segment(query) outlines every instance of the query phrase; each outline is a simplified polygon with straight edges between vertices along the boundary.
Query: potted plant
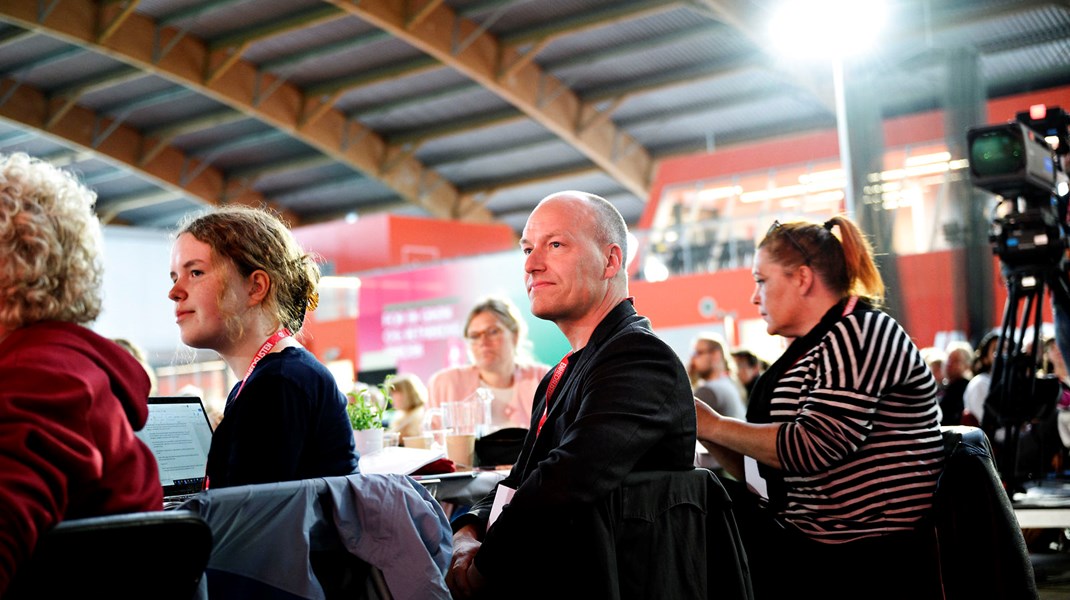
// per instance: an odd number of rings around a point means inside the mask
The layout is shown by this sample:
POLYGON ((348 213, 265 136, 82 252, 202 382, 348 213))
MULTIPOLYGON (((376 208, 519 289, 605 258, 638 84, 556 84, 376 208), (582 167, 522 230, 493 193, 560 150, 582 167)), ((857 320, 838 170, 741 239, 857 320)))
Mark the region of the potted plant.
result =
POLYGON ((383 409, 390 392, 392 376, 387 376, 384 382, 378 386, 384 397, 383 405, 380 405, 369 386, 354 390, 348 394, 350 398, 346 411, 353 431, 357 451, 362 455, 380 450, 383 446, 383 409))

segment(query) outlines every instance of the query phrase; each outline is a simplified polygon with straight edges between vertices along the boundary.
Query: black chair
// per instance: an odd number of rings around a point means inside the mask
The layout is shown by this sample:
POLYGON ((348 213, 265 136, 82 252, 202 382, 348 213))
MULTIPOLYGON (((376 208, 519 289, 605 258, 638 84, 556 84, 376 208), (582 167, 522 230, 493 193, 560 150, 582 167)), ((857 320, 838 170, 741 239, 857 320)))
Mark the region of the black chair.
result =
POLYGON ((613 599, 669 597, 750 600, 753 596, 749 567, 736 523, 730 497, 719 480, 709 470, 699 468, 687 471, 634 472, 599 505, 593 524, 591 553, 581 566, 590 597, 613 599))
POLYGON ((522 448, 524 440, 528 432, 525 428, 510 427, 501 429, 483 436, 475 441, 475 455, 479 466, 513 465, 516 461, 522 448))
POLYGON ((41 536, 30 559, 20 566, 3 600, 81 597, 129 599, 189 600, 193 598, 208 561, 212 546, 212 534, 204 520, 194 513, 186 511, 161 511, 104 516, 64 521, 41 536))
POLYGON ((942 427, 947 461, 938 481, 934 504, 934 513, 938 557, 945 598, 949 600, 988 598, 1015 599, 1036 599, 1038 595, 1032 567, 1022 532, 992 459, 992 451, 988 438, 980 428, 965 426, 942 427))

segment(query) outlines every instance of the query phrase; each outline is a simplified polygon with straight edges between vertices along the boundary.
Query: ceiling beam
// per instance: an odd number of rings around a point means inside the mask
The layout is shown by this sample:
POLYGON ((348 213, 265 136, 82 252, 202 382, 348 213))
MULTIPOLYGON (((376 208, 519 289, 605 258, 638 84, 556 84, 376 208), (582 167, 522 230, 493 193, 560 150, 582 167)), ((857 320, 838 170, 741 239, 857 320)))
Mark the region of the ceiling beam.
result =
POLYGON ((229 108, 225 108, 213 112, 203 113, 177 121, 145 129, 143 134, 151 138, 170 139, 249 119, 248 115, 229 108))
MULTIPOLYGON (((399 77, 412 76, 419 73, 442 68, 442 63, 426 56, 421 56, 406 60, 398 60, 385 67, 360 73, 347 77, 336 77, 324 82, 306 87, 309 96, 336 96, 357 89, 399 77)), ((332 42, 260 64, 264 71, 275 71, 290 67, 303 61, 334 52, 343 52, 392 38, 388 32, 379 29, 359 34, 347 40, 332 42)), ((656 9, 663 11, 678 5, 680 1, 644 0, 637 3, 575 16, 570 21, 574 31, 601 26, 621 19, 623 15, 630 14, 634 17, 652 12, 656 9)), ((549 28, 537 27, 516 32, 504 41, 506 45, 522 46, 533 41, 543 46, 565 32, 559 28, 549 28)), ((518 0, 493 0, 489 2, 470 3, 456 12, 461 17, 491 10, 502 10, 518 0)), ((405 26, 410 28, 423 21, 440 3, 435 0, 426 0, 426 4, 409 16, 405 26)), ((524 57, 509 65, 518 67, 532 59, 537 52, 529 48, 524 50, 524 57)))
POLYGON ((306 87, 306 94, 310 97, 337 96, 361 87, 372 85, 397 78, 410 76, 429 71, 441 69, 443 65, 438 61, 425 55, 412 58, 395 61, 381 67, 358 73, 349 76, 335 77, 318 84, 313 84, 306 87))
POLYGON ((189 4, 180 9, 168 13, 159 17, 159 24, 163 26, 171 26, 185 20, 191 20, 215 10, 221 10, 244 2, 247 0, 207 0, 205 1, 189 4))
POLYGON ((0 107, 0 117, 22 126, 62 140, 67 144, 101 157, 108 161, 121 164, 163 188, 170 199, 179 194, 199 199, 210 206, 224 202, 238 202, 254 206, 266 203, 266 199, 256 193, 246 193, 236 197, 228 190, 224 174, 208 165, 195 177, 185 177, 191 169, 200 167, 200 163, 176 148, 168 147, 159 153, 153 161, 144 165, 139 164, 141 147, 146 143, 141 133, 129 126, 117 125, 109 135, 102 139, 98 135, 98 127, 111 125, 111 120, 81 106, 74 106, 46 132, 45 127, 47 97, 44 93, 27 85, 4 79, 0 83, 0 95, 7 99, 0 107))
POLYGON ((339 52, 373 43, 391 39, 391 36, 382 30, 372 29, 341 40, 333 41, 306 49, 294 51, 260 63, 259 67, 265 71, 284 70, 290 68, 299 67, 302 62, 330 54, 339 52))
MULTIPOLYGON (((702 26, 671 35, 659 35, 633 43, 619 45, 599 52, 590 52, 557 61, 541 63, 546 71, 554 71, 578 64, 589 63, 620 57, 621 55, 639 52, 653 48, 682 42, 694 37, 706 37, 715 35, 717 28, 702 26)), ((467 80, 434 90, 431 94, 415 95, 377 104, 366 108, 348 112, 350 116, 364 118, 369 116, 387 113, 398 108, 422 103, 432 99, 467 93, 482 89, 478 83, 467 80)), ((649 86, 650 77, 642 77, 626 84, 630 91, 641 91, 649 86)), ((623 93, 618 91, 607 93, 601 87, 597 93, 600 97, 592 98, 591 92, 584 92, 583 100, 605 99, 609 96, 617 96, 623 93)), ((702 67, 706 72, 715 69, 725 69, 726 65, 708 65, 704 63, 702 67)), ((762 64, 749 55, 745 59, 750 67, 762 64)), ((660 72, 654 79, 659 80, 664 77, 660 72)), ((738 68, 739 64, 732 64, 730 68, 738 68)))
POLYGON ((682 0, 640 0, 628 2, 617 1, 595 10, 550 20, 546 24, 502 35, 499 41, 504 45, 514 47, 583 32, 629 20, 636 19, 678 8, 682 5, 682 0))
POLYGON ((387 139, 392 145, 397 146, 407 144, 421 144, 429 140, 446 137, 460 133, 473 131, 478 129, 496 126, 511 122, 517 122, 524 119, 525 115, 515 108, 507 108, 499 111, 485 113, 469 118, 457 119, 451 122, 423 127, 415 130, 404 131, 388 135, 387 139))
POLYGON ((517 71, 513 77, 499 78, 501 65, 513 62, 522 54, 503 44, 482 25, 458 16, 448 5, 438 5, 422 21, 410 29, 407 25, 407 0, 371 0, 353 4, 346 0, 328 0, 333 4, 362 19, 379 27, 467 76, 516 107, 574 147, 635 195, 644 199, 648 198, 652 166, 650 156, 639 143, 608 120, 580 130, 584 107, 580 98, 567 85, 532 63, 517 71))
POLYGON ((153 206, 180 199, 185 195, 165 189, 157 189, 152 191, 121 197, 111 198, 105 203, 96 209, 103 224, 112 224, 124 212, 153 206))
POLYGON ((264 177, 276 175, 289 172, 306 170, 329 166, 337 163, 328 157, 318 153, 301 156, 228 171, 228 177, 232 179, 239 179, 251 181, 256 181, 264 177))
POLYGON ((12 27, 0 32, 0 49, 2 49, 6 46, 20 42, 32 36, 32 32, 16 27, 12 27))
POLYGON ((145 77, 145 73, 135 68, 123 66, 110 72, 92 77, 86 80, 82 80, 52 91, 49 104, 50 114, 46 127, 60 118, 86 94, 145 77))
MULTIPOLYGON (((767 64, 764 60, 747 57, 742 57, 713 64, 706 64, 669 71, 623 85, 600 88, 588 91, 583 97, 588 116, 595 105, 604 102, 614 102, 623 97, 630 97, 679 85, 731 76, 753 68, 759 68, 767 64)), ((387 139, 392 145, 413 144, 422 144, 428 141, 481 128, 498 126, 523 120, 525 116, 517 110, 511 108, 466 119, 461 119, 438 126, 431 126, 389 135, 387 139)), ((598 115, 607 116, 612 110, 604 110, 598 115)))
POLYGON ((330 6, 320 6, 253 26, 235 30, 223 36, 214 38, 207 42, 207 46, 210 51, 215 51, 227 48, 237 48, 278 35, 336 20, 346 16, 344 12, 330 6))
POLYGON ((427 160, 426 164, 435 168, 439 168, 446 165, 461 164, 471 161, 499 155, 505 152, 515 152, 533 149, 552 144, 560 144, 559 138, 547 133, 522 140, 513 139, 505 140, 500 145, 474 147, 466 151, 457 152, 444 156, 438 160, 427 160))
MULTIPOLYGON (((64 0, 45 15, 40 14, 34 2, 0 3, 0 18, 25 28, 78 45, 86 50, 103 54, 193 89, 239 112, 259 119, 351 167, 379 180, 402 198, 439 217, 448 218, 461 214, 474 221, 492 221, 493 215, 479 207, 465 207, 465 200, 452 184, 424 166, 413 156, 404 157, 386 173, 379 171, 390 150, 381 137, 332 108, 313 122, 303 125, 300 119, 302 91, 291 84, 260 72, 253 64, 239 59, 230 66, 226 76, 205 83, 203 68, 212 53, 205 42, 169 29, 159 29, 151 19, 139 13, 131 14, 103 44, 96 44, 92 15, 96 15, 97 5, 93 0, 64 0), (258 83, 276 89, 270 96, 260 97, 258 83), (160 44, 171 45, 170 50, 159 57, 160 44)), ((137 169, 138 159, 128 162, 137 169)))
POLYGON ((707 62, 700 64, 662 72, 630 82, 588 90, 584 95, 584 100, 590 104, 613 99, 621 95, 636 95, 701 81, 733 76, 752 69, 762 68, 767 65, 766 61, 748 55, 728 59, 714 63, 707 62))
POLYGON ((97 42, 102 42, 112 35, 118 28, 135 10, 139 4, 139 0, 127 0, 123 1, 110 1, 101 3, 98 19, 98 29, 97 42))

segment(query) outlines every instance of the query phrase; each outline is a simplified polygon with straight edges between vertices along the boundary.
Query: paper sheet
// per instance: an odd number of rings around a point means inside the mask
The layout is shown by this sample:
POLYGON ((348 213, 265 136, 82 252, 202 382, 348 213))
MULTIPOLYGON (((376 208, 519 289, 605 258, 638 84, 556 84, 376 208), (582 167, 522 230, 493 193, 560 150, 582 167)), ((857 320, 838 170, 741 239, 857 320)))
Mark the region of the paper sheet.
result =
POLYGON ((440 450, 400 447, 385 447, 374 452, 361 456, 359 462, 360 472, 366 474, 410 474, 438 459, 444 458, 445 454, 440 450))
POLYGON ((491 527, 501 513, 504 506, 510 502, 516 490, 502 484, 498 484, 494 501, 492 507, 491 513, 488 520, 487 529, 491 527))
POLYGON ((748 487, 751 491, 759 495, 764 499, 768 499, 767 481, 760 475, 757 461, 753 458, 749 456, 744 456, 745 479, 748 487))

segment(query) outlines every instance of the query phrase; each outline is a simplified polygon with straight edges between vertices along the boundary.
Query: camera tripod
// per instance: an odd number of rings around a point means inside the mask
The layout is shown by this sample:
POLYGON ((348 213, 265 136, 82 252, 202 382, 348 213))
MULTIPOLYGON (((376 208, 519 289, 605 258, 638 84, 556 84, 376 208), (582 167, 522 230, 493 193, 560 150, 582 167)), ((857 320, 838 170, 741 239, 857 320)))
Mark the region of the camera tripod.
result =
POLYGON ((1009 267, 1003 262, 1008 292, 992 373, 991 387, 986 401, 982 427, 993 443, 997 468, 1009 487, 1018 487, 1026 480, 1038 478, 1050 469, 1043 451, 1021 455, 1022 430, 1034 432, 1033 426, 1052 416, 1061 392, 1060 382, 1054 378, 1037 378, 1036 372, 1042 350, 1041 333, 1043 303, 1046 291, 1050 291, 1053 300, 1070 315, 1070 282, 1064 269, 1058 266, 1040 266, 1032 265, 1009 267), (1027 332, 1032 332, 1032 345, 1027 348, 1027 332))

